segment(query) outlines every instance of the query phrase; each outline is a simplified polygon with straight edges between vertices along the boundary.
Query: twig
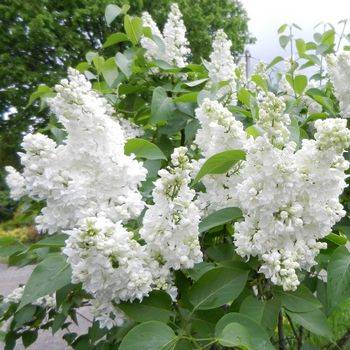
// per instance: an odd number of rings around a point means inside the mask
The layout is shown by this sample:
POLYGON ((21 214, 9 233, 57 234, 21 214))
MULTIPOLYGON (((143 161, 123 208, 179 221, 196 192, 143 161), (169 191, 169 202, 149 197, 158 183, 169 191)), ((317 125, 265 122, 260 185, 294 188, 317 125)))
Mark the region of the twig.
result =
POLYGON ((278 320, 278 330, 279 346, 279 350, 286 350, 285 337, 284 338, 283 321, 283 317, 282 310, 279 311, 278 320))
POLYGON ((302 333, 300 334, 298 334, 290 317, 287 313, 286 315, 287 319, 291 327, 293 333, 297 342, 297 350, 300 350, 302 345, 302 333))
POLYGON ((183 129, 181 129, 181 138, 180 142, 181 146, 184 146, 185 144, 185 137, 186 139, 185 134, 185 130, 183 129))
POLYGON ((343 348, 350 339, 350 329, 348 329, 346 333, 337 341, 337 345, 340 349, 344 349, 343 348))
POLYGON ((77 314, 84 319, 92 324, 93 324, 93 321, 88 318, 82 314, 80 312, 76 311, 77 314))
POLYGON ((341 34, 339 40, 336 50, 337 53, 340 47, 341 42, 343 38, 345 30, 347 23, 348 20, 346 19, 345 18, 341 34))

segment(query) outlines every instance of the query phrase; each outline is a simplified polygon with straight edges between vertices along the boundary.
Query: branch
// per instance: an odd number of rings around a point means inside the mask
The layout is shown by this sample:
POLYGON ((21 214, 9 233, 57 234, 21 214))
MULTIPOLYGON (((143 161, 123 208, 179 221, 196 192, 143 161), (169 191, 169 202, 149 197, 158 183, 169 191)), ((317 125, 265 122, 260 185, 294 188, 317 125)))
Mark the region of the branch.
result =
POLYGON ((344 349, 343 348, 350 339, 350 329, 348 329, 346 333, 337 341, 337 345, 340 349, 344 349))
POLYGON ((281 310, 279 311, 278 320, 278 330, 279 346, 279 350, 286 350, 285 337, 284 338, 283 323, 283 314, 281 310))
POLYGON ((297 349, 300 350, 302 345, 302 333, 298 335, 298 334, 290 317, 286 312, 286 316, 296 340, 297 344, 297 349))

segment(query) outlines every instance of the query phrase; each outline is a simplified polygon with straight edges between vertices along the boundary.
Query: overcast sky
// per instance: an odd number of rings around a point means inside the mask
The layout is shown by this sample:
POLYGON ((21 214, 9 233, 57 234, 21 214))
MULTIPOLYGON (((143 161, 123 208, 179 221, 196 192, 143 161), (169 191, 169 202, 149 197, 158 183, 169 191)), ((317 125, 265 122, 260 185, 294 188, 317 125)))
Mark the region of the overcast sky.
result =
MULTIPOLYGON (((350 0, 240 0, 247 11, 250 19, 249 24, 249 30, 257 40, 256 44, 248 47, 252 56, 260 59, 266 62, 270 62, 275 56, 283 54, 283 50, 279 47, 277 31, 280 26, 284 23, 297 23, 303 30, 295 35, 307 39, 311 39, 315 29, 312 28, 320 22, 330 22, 335 25, 341 20, 346 18, 350 18, 350 0)), ((350 24, 348 24, 348 33, 350 33, 350 24)))

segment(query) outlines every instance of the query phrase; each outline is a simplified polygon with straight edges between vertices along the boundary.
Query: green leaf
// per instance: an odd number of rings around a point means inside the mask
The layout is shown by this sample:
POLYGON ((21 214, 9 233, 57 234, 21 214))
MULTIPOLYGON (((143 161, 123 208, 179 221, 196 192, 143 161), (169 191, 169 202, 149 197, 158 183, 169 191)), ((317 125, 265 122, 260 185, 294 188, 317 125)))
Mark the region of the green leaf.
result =
POLYGON ((134 46, 135 45, 136 45, 141 37, 143 31, 142 22, 141 18, 137 17, 132 17, 128 15, 125 15, 124 20, 124 28, 127 36, 134 46))
POLYGON ((14 315, 14 322, 15 320, 16 327, 20 327, 24 325, 26 323, 32 321, 34 316, 37 309, 37 306, 33 305, 26 305, 26 306, 17 311, 14 315))
POLYGON ((112 22, 118 15, 122 13, 122 9, 118 6, 113 4, 110 4, 106 7, 105 12, 105 19, 108 27, 111 24, 112 22))
POLYGON ((195 264, 193 268, 186 271, 186 272, 190 277, 192 280, 196 281, 205 273, 214 268, 215 268, 215 264, 210 262, 202 261, 202 262, 195 264))
POLYGON ((125 55, 119 52, 118 52, 115 57, 115 60, 117 65, 126 77, 129 78, 132 74, 132 60, 128 59, 125 55))
POLYGON ((151 108, 151 120, 154 121, 166 120, 171 118, 172 112, 173 112, 175 108, 171 98, 168 97, 166 92, 165 89, 159 86, 154 89, 152 97, 151 108))
MULTIPOLYGON (((153 61, 157 66, 163 70, 175 72, 177 72, 180 70, 175 66, 170 64, 165 61, 157 59, 153 61)), ((159 46, 162 42, 161 40, 157 40, 159 41, 155 43, 159 46)), ((153 38, 157 38, 155 35, 153 38)))
POLYGON ((93 89, 102 94, 109 94, 113 92, 113 90, 109 87, 105 81, 97 81, 92 84, 93 89))
POLYGON ((101 70, 103 65, 105 61, 103 57, 98 55, 94 57, 93 57, 92 61, 95 67, 97 72, 100 73, 101 73, 101 70))
POLYGON ((268 64, 267 69, 270 69, 271 68, 280 62, 284 60, 285 59, 281 56, 278 56, 276 57, 268 64))
POLYGON ((248 127, 245 130, 247 134, 247 135, 252 136, 254 137, 252 138, 255 138, 259 136, 261 136, 262 132, 260 128, 256 125, 252 125, 248 127))
POLYGON ((136 326, 129 331, 123 339, 119 347, 119 350, 171 350, 177 341, 177 337, 172 329, 164 323, 157 321, 149 321, 136 326))
POLYGON ((76 66, 76 69, 81 73, 83 73, 90 68, 90 66, 88 62, 82 62, 80 63, 76 66))
POLYGON ((229 150, 214 155, 205 161, 205 162, 194 179, 194 183, 197 183, 202 178, 206 175, 211 174, 220 174, 227 173, 234 164, 241 160, 245 160, 245 152, 242 150, 229 150))
POLYGON ((246 88, 241 88, 238 92, 237 96, 238 100, 246 106, 250 107, 250 101, 251 95, 249 91, 250 90, 244 89, 246 88))
POLYGON ((174 102, 178 103, 181 102, 196 102, 197 100, 198 92, 191 92, 179 96, 174 99, 174 102))
POLYGON ((300 142, 300 129, 299 124, 297 118, 293 117, 292 116, 290 126, 289 124, 288 128, 290 132, 290 136, 291 140, 295 142, 298 145, 300 142))
POLYGON ((253 349, 250 340, 250 335, 248 331, 245 327, 238 323, 232 322, 225 326, 221 333, 217 336, 219 344, 228 347, 237 347, 240 349, 253 349))
POLYGON ((39 298, 53 293, 71 282, 71 269, 64 256, 59 253, 55 253, 49 255, 35 267, 25 287, 21 302, 18 308, 21 308, 30 303, 37 300, 39 298))
POLYGON ((138 138, 133 138, 135 139, 129 139, 126 143, 124 147, 124 150, 125 154, 129 155, 133 153, 136 157, 141 158, 149 159, 151 160, 162 159, 166 159, 166 157, 163 152, 159 149, 159 147, 147 140, 138 138))
POLYGON ((200 79, 188 82, 184 82, 185 85, 190 87, 194 87, 202 84, 208 80, 208 78, 202 78, 204 79, 200 79))
POLYGON ((60 248, 65 246, 65 241, 68 237, 68 235, 64 234, 56 234, 48 236, 47 237, 31 245, 28 249, 29 250, 33 250, 39 248, 45 247, 52 248, 60 248))
POLYGON ((274 330, 277 324, 279 309, 280 311, 280 300, 277 298, 266 300, 259 300, 254 296, 250 295, 243 300, 240 309, 240 313, 245 315, 253 319, 258 323, 271 332, 274 330))
POLYGON ((162 291, 153 291, 150 295, 142 300, 142 302, 124 303, 118 304, 118 308, 120 308, 128 317, 137 322, 158 321, 164 322, 168 322, 169 318, 173 313, 171 309, 171 298, 166 292, 162 291))
POLYGON ((103 63, 101 68, 101 72, 105 80, 109 87, 112 87, 113 84, 118 77, 118 70, 115 59, 112 57, 111 57, 103 63))
POLYGON ((225 327, 231 323, 237 323, 245 327, 249 334, 250 341, 252 350, 274 350, 274 348, 270 342, 269 337, 265 330, 258 324, 252 319, 245 315, 238 313, 228 313, 219 320, 216 325, 215 330, 215 335, 218 336, 222 333, 225 327))
POLYGON ((26 107, 27 107, 32 104, 35 100, 47 97, 50 97, 54 95, 53 89, 45 85, 39 85, 36 90, 36 91, 31 94, 27 105, 26 107))
POLYGON ((12 255, 12 254, 26 250, 26 246, 23 244, 17 241, 15 238, 11 237, 0 237, 0 257, 7 257, 12 255))
POLYGON ((251 79, 255 84, 261 88, 266 92, 268 91, 268 85, 266 80, 259 75, 257 74, 253 74, 251 77, 251 79))
POLYGON ((287 29, 288 25, 286 24, 284 24, 280 26, 278 30, 278 34, 281 34, 287 29))
POLYGON ((297 39, 295 42, 298 53, 301 58, 305 53, 306 49, 306 44, 304 40, 302 39, 297 39))
POLYGON ((319 300, 315 297, 307 287, 301 285, 296 291, 292 292, 281 292, 281 302, 284 307, 290 311, 295 312, 307 312, 312 311, 318 309, 322 307, 322 305, 319 300))
POLYGON ((297 94, 301 95, 304 91, 308 83, 308 80, 306 76, 304 75, 298 75, 294 77, 294 90, 297 94))
POLYGON ((28 347, 35 342, 38 336, 38 330, 32 330, 34 331, 28 330, 22 333, 22 340, 23 344, 25 347, 26 348, 28 347))
POLYGON ((334 45, 335 37, 335 31, 332 29, 330 29, 322 34, 321 41, 322 44, 329 47, 334 45))
POLYGON ((324 238, 329 242, 331 242, 339 246, 344 245, 348 242, 347 238, 338 234, 332 233, 331 233, 324 238))
POLYGON ((330 259, 328 266, 327 273, 328 271, 327 291, 328 303, 331 308, 333 308, 338 304, 344 301, 345 299, 350 298, 350 254, 348 250, 345 246, 339 246, 333 253, 330 259))
MULTIPOLYGON (((350 239, 350 218, 349 218, 346 216, 345 215, 334 227, 334 228, 342 233, 347 236, 348 239, 350 239)), ((0 241, 1 242, 1 238, 0 241)), ((1 246, 1 243, 0 244, 1 246)))
POLYGON ((288 314, 295 323, 302 326, 308 330, 313 333, 327 338, 328 339, 332 339, 332 333, 329 326, 326 318, 324 314, 321 310, 317 309, 309 312, 296 313, 288 311, 288 314))
POLYGON ((174 350, 193 350, 193 346, 191 342, 189 340, 185 339, 180 339, 176 344, 174 350))
POLYGON ((87 52, 85 56, 86 60, 89 63, 87 64, 91 64, 94 57, 98 56, 98 53, 96 52, 90 51, 88 52, 87 52))
POLYGON ((103 48, 106 48, 119 43, 122 42, 127 41, 129 40, 126 34, 118 32, 118 33, 111 34, 107 39, 105 43, 103 44, 103 48))
POLYGON ((216 308, 223 305, 231 302, 238 297, 238 296, 242 291, 246 283, 248 276, 248 271, 235 268, 217 267, 203 274, 197 282, 195 282, 189 292, 189 299, 195 309, 199 309, 203 310, 216 308))
POLYGON ((232 221, 242 217, 242 213, 240 209, 235 207, 228 207, 230 208, 225 208, 212 213, 203 219, 202 220, 199 225, 199 232, 202 232, 207 231, 212 228, 232 221))
POLYGON ((281 47, 282 47, 284 50, 290 41, 290 37, 285 35, 281 35, 279 38, 279 42, 281 47))
POLYGON ((307 123, 320 119, 325 119, 329 116, 325 113, 314 113, 310 115, 309 115, 305 122, 306 123, 307 123))
POLYGON ((211 259, 217 261, 226 261, 233 260, 236 255, 234 247, 232 243, 221 243, 223 244, 219 244, 211 246, 206 250, 206 255, 211 259))

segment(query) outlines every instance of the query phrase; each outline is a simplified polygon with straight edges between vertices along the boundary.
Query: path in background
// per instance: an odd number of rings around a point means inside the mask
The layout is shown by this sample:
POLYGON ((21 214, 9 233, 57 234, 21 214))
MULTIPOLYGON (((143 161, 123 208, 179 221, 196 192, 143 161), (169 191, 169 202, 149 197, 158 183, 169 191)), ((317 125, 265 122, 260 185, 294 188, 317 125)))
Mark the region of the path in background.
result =
MULTIPOLYGON (((33 268, 30 265, 22 268, 8 267, 5 265, 0 263, 0 294, 5 296, 20 285, 25 283, 29 277, 33 268)), ((63 350, 70 349, 62 338, 63 332, 57 332, 53 337, 51 331, 40 331, 39 333, 38 340, 31 346, 27 350, 63 350)), ((85 333, 90 323, 78 315, 79 326, 73 325, 69 328, 76 333, 85 333)), ((81 309, 81 310, 85 317, 91 318, 88 309, 81 309)), ((14 350, 21 350, 25 349, 23 345, 18 342, 14 350)), ((0 350, 4 349, 3 343, 0 342, 0 350)))

